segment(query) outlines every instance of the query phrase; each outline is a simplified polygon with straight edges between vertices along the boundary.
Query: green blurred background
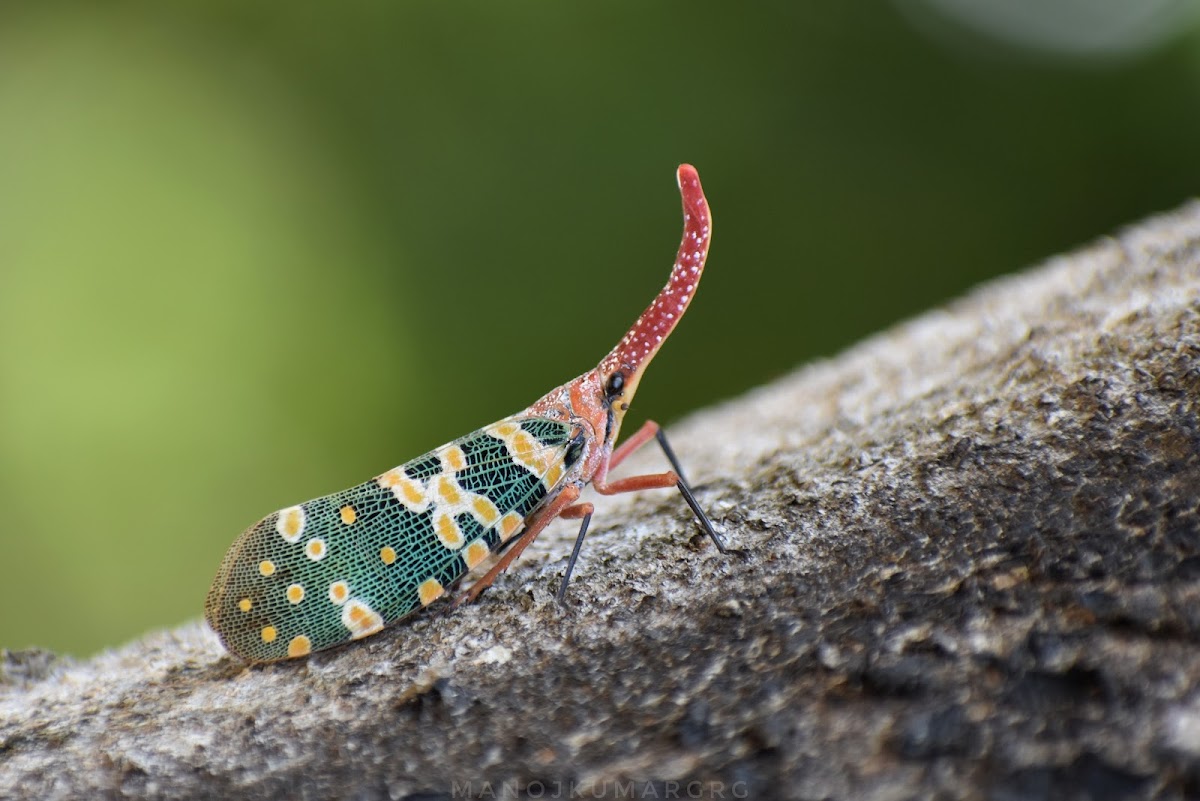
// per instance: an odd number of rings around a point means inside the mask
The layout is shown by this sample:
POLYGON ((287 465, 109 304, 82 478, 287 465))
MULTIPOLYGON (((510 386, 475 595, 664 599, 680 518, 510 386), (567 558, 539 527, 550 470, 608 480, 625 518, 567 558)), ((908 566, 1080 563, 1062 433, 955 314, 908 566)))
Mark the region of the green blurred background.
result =
POLYGON ((596 363, 664 282, 681 230, 673 167, 685 160, 698 166, 714 210, 716 238, 700 298, 643 383, 629 426, 649 415, 665 421, 763 382, 955 295, 991 276, 1021 268, 1188 198, 1200 188, 1200 39, 1194 2, 897 0, 890 3, 722 2, 290 4, 213 1, 169 4, 6 3, 0 10, 0 534, 0 647, 47 646, 81 656, 198 615, 221 554, 240 530, 273 509, 348 486, 516 409, 596 363))

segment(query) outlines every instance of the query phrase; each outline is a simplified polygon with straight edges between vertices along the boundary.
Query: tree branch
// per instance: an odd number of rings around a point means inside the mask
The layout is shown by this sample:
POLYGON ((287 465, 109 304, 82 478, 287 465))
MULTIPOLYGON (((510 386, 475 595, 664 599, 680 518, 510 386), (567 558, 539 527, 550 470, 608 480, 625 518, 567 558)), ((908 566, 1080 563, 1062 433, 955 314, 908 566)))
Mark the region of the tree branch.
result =
POLYGON ((223 654, 214 636, 197 622, 77 664, 34 653, 6 654, 0 669, 0 797, 432 798, 593 791, 597 797, 665 797, 674 780, 681 797, 868 798, 922 797, 1065 798, 1182 795, 1200 773, 1200 356, 1200 203, 1018 276, 991 283, 959 301, 677 426, 671 436, 704 504, 739 556, 718 555, 674 492, 596 500, 596 527, 580 559, 565 610, 552 601, 574 528, 558 525, 480 600, 452 614, 425 614, 347 648, 250 670, 223 654))

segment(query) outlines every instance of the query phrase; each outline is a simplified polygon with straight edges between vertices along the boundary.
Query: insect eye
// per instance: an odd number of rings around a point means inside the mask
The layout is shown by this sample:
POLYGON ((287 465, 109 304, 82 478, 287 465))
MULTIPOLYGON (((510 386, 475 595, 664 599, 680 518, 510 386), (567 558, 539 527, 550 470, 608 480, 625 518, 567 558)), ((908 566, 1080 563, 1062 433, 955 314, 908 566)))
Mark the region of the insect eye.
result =
POLYGON ((625 381, 623 373, 619 372, 614 372, 609 379, 606 388, 606 396, 610 401, 621 395, 625 381))

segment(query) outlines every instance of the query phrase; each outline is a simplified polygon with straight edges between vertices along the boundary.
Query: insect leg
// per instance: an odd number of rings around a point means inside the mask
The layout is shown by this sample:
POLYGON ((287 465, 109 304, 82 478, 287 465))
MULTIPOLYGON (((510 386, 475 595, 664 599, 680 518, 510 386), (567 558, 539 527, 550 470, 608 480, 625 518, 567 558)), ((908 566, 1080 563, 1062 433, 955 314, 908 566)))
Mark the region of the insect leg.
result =
MULTIPOLYGON (((652 420, 647 420, 638 431, 624 440, 612 453, 609 458, 608 469, 612 469, 619 465, 626 458, 656 435, 660 430, 660 426, 652 420)), ((674 459, 671 459, 673 466, 677 466, 674 459)), ((680 470, 675 471, 682 475, 680 470)))
POLYGON ((677 488, 703 528, 721 553, 729 553, 708 517, 698 504, 675 455, 659 425, 652 421, 647 421, 639 430, 613 451, 607 465, 602 465, 593 481, 596 490, 605 495, 673 486, 677 488), (607 472, 652 438, 656 438, 674 470, 656 474, 629 477, 607 483, 607 472))
POLYGON ((660 426, 654 421, 648 419, 636 433, 629 437, 614 450, 609 461, 608 469, 613 469, 626 458, 652 438, 656 438, 659 444, 674 470, 685 484, 689 483, 673 450, 669 444, 660 426))
POLYGON ((563 489, 551 503, 531 516, 524 531, 503 556, 483 577, 473 583, 471 587, 457 597, 453 603, 454 607, 474 601, 533 541, 549 523, 577 500, 580 492, 578 487, 570 485, 563 489))
POLYGON ((582 522, 559 590, 555 599, 560 603, 564 601, 568 583, 576 562, 594 510, 592 503, 582 503, 563 509, 559 516, 565 519, 572 519, 581 518, 582 522))

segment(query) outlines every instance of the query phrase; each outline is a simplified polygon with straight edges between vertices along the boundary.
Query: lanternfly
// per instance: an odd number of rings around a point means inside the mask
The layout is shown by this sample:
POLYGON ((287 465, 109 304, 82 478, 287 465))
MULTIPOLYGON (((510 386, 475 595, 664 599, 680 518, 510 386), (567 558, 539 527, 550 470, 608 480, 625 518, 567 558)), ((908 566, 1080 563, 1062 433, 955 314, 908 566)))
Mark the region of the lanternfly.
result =
POLYGON ((602 495, 676 486, 705 531, 723 554, 725 546, 695 499, 659 425, 650 421, 615 448, 619 430, 645 369, 687 309, 702 275, 710 240, 712 219, 695 168, 682 164, 676 173, 684 211, 684 234, 669 281, 617 345, 597 367, 549 393, 519 413, 456 440, 353 488, 275 512, 245 531, 228 550, 206 599, 206 619, 230 651, 250 662, 266 662, 305 655, 370 635, 437 600, 494 552, 503 556, 456 601, 473 601, 557 517, 582 521, 557 597, 562 600, 593 512, 592 504, 579 501, 581 489, 589 483, 602 495), (675 470, 609 481, 608 472, 652 438, 657 440, 675 470))

